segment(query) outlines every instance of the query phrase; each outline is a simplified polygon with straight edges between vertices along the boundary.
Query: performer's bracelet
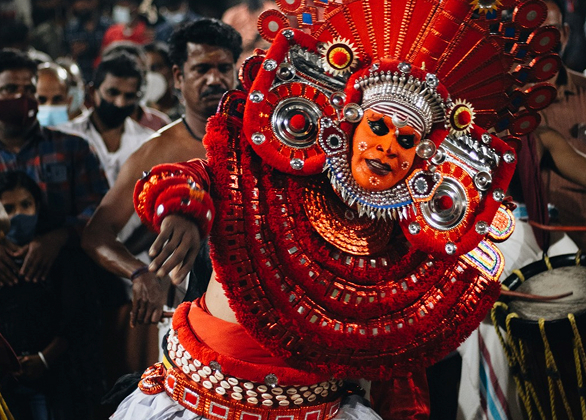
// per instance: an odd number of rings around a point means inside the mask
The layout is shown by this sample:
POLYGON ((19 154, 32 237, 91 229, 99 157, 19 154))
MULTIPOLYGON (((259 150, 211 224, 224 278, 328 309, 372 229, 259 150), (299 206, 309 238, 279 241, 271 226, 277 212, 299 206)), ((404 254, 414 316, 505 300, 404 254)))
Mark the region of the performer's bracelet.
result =
POLYGON ((130 280, 133 281, 135 280, 143 274, 149 271, 149 269, 147 265, 144 265, 134 270, 130 276, 130 280))

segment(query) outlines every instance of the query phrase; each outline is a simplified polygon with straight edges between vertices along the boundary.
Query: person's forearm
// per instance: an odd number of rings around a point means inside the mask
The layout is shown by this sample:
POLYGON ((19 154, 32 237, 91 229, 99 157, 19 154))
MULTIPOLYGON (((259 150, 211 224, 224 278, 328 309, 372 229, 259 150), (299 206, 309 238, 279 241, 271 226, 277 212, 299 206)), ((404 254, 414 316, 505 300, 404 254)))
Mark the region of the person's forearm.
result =
POLYGON ((117 238, 115 233, 101 226, 96 226, 90 221, 83 234, 82 239, 82 246, 86 253, 103 268, 119 276, 129 278, 135 270, 145 265, 144 263, 131 254, 128 250, 117 238))
POLYGON ((42 352, 44 359, 47 364, 49 369, 53 366, 68 348, 68 342, 65 338, 57 336, 53 339, 49 345, 44 348, 42 352))

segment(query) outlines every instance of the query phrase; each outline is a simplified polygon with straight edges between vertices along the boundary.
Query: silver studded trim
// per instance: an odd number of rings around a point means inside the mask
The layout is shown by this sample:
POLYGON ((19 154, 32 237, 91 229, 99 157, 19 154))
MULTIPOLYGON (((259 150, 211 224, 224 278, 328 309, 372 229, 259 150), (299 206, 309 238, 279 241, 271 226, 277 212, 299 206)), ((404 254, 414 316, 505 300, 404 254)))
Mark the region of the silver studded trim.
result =
POLYGON ((398 66, 399 71, 406 74, 411 72, 411 64, 410 64, 406 62, 400 62, 398 66))
POLYGON ((354 103, 350 103, 345 106, 343 112, 344 117, 348 122, 352 123, 356 123, 360 122, 363 117, 364 113, 363 108, 359 105, 354 103))
POLYGON ((423 159, 429 159, 435 155, 437 148, 436 150, 435 142, 434 144, 431 140, 425 139, 418 144, 416 148, 416 152, 419 157, 423 159))
POLYGON ((282 31, 282 35, 288 40, 290 40, 294 38, 294 31, 289 29, 285 29, 287 30, 282 31))
POLYGON ((493 199, 498 202, 502 202, 505 197, 504 191, 501 189, 495 189, 493 192, 493 199))
POLYGON ((264 95, 262 92, 258 91, 252 91, 249 96, 249 100, 254 103, 259 103, 263 101, 264 99, 264 95))
POLYGON ((482 171, 477 173, 474 177, 474 183, 477 189, 481 191, 486 191, 490 186, 492 182, 492 177, 489 173, 485 171, 482 171))
POLYGON ((488 233, 489 227, 488 223, 484 221, 480 221, 476 223, 475 228, 475 229, 478 234, 484 235, 488 233))
POLYGON ((514 153, 510 151, 508 151, 503 154, 503 160, 507 163, 509 164, 515 162, 516 158, 514 153))
POLYGON ((291 167, 296 170, 302 170, 304 165, 304 161, 300 159, 296 158, 295 158, 290 161, 290 163, 291 167))
POLYGON ((264 61, 263 68, 267 71, 272 71, 276 69, 277 67, 277 62, 273 59, 268 59, 264 61))
POLYGON ((419 234, 421 230, 421 228, 420 224, 416 222, 413 222, 408 225, 408 229, 410 234, 415 235, 419 234))
POLYGON ((260 133, 254 133, 251 137, 253 143, 257 145, 260 145, 265 142, 266 138, 264 134, 260 133))
POLYGON ((169 334, 167 344, 167 349, 169 357, 173 363, 177 367, 194 382, 210 391, 237 401, 244 402, 253 405, 292 407, 313 402, 320 398, 325 398, 334 393, 340 391, 343 385, 343 381, 334 379, 311 385, 305 385, 283 386, 279 385, 279 380, 275 374, 267 374, 263 383, 257 383, 228 375, 222 372, 221 364, 213 360, 207 365, 192 357, 186 349, 180 344, 176 331, 172 329, 169 334))
POLYGON ((453 255, 455 254, 457 250, 457 246, 454 243, 448 242, 445 247, 445 250, 448 255, 453 255))

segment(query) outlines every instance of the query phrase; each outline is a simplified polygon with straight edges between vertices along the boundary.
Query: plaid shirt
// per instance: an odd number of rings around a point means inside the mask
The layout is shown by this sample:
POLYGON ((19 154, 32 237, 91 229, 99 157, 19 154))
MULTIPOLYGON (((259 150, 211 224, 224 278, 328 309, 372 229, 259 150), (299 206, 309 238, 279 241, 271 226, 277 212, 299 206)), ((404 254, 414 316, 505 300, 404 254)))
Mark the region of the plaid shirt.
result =
POLYGON ((7 150, 0 141, 0 172, 12 170, 20 170, 27 173, 32 179, 36 181, 45 195, 48 210, 52 220, 55 224, 80 228, 84 226, 106 192, 108 188, 108 184, 97 157, 86 141, 80 137, 37 126, 17 154, 7 150))

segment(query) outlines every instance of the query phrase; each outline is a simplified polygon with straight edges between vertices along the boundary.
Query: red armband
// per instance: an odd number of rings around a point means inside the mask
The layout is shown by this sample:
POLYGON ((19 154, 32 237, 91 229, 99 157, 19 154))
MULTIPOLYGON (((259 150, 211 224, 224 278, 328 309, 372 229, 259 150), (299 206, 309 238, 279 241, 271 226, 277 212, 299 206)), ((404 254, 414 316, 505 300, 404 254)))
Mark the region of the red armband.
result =
POLYGON ((156 166, 137 183, 134 193, 134 200, 135 208, 142 222, 154 231, 159 232, 162 221, 168 214, 179 214, 192 219, 197 223, 202 237, 207 236, 211 229, 215 212, 212 199, 205 189, 210 180, 205 176, 201 184, 199 180, 203 166, 198 167, 194 170, 186 164, 165 164, 156 166))

